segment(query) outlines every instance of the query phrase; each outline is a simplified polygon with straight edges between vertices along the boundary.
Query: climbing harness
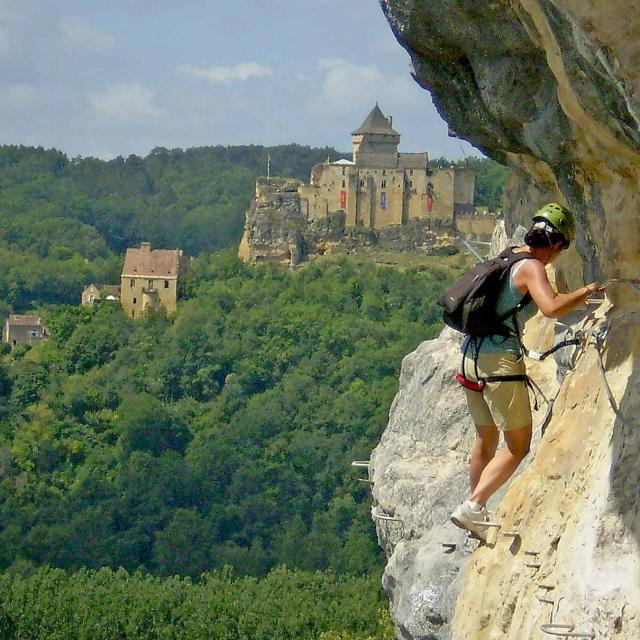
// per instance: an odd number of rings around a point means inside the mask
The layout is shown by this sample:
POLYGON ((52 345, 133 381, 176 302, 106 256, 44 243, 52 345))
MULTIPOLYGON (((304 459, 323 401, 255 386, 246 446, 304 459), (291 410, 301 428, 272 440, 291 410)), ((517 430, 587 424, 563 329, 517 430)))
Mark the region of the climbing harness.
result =
MULTIPOLYGON (((568 328, 568 336, 544 352, 527 349, 522 342, 515 314, 513 318, 515 330, 515 335, 523 352, 531 359, 535 361, 542 361, 562 348, 573 346, 578 347, 570 368, 574 369, 578 359, 583 352, 590 336, 593 337, 595 346, 598 356, 598 365, 603 378, 604 387, 612 409, 616 416, 626 425, 634 424, 623 416, 618 406, 606 377, 606 372, 603 359, 603 352, 605 343, 609 330, 609 322, 602 326, 590 332, 579 330, 573 332, 568 328)), ((473 391, 482 392, 488 382, 495 382, 522 381, 532 390, 534 399, 534 410, 538 409, 538 393, 547 404, 547 409, 536 432, 540 431, 543 436, 551 418, 555 398, 547 398, 539 387, 532 379, 525 375, 501 376, 480 376, 477 367, 477 358, 482 342, 482 337, 475 350, 474 359, 475 373, 477 381, 473 381, 467 378, 464 366, 467 350, 471 343, 469 339, 463 353, 461 372, 455 374, 455 380, 464 387, 473 391)), ((640 290, 640 279, 620 278, 613 278, 605 281, 601 286, 603 290, 612 285, 623 284, 629 284, 640 290)))

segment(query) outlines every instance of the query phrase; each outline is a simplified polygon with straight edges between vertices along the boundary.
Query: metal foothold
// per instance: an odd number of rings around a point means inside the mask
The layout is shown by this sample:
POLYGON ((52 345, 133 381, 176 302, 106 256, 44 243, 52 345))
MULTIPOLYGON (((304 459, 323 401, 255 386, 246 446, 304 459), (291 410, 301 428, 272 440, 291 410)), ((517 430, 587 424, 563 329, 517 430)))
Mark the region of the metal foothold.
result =
POLYGON ((351 466, 355 467, 368 468, 370 464, 369 461, 360 461, 356 460, 351 463, 351 466))
POLYGON ((443 552, 448 554, 452 553, 456 550, 457 546, 455 543, 442 543, 441 546, 446 550, 443 552))
POLYGON ((506 537, 519 538, 520 536, 519 532, 515 531, 505 531, 500 534, 506 537))
POLYGON ((539 602, 544 603, 551 604, 555 604, 555 601, 541 596, 536 596, 536 598, 539 602))
POLYGON ((524 553, 525 555, 534 556, 539 555, 539 552, 537 551, 529 550, 525 550, 524 553))
POLYGON ((551 635, 562 637, 591 638, 596 638, 595 633, 589 632, 578 632, 574 631, 576 625, 550 624, 543 624, 540 628, 542 632, 551 635))
POLYGON ((539 563, 524 563, 524 566, 536 569, 539 569, 541 566, 541 564, 539 563))
POLYGON ((371 515, 374 519, 386 521, 397 522, 402 522, 402 520, 386 514, 381 514, 375 513, 371 515))

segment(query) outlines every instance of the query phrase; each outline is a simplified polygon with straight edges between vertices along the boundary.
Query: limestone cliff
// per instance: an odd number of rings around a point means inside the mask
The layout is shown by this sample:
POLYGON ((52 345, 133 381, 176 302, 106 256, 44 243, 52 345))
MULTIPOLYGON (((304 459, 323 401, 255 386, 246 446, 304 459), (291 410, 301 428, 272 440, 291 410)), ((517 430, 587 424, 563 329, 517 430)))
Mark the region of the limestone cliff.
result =
MULTIPOLYGON (((582 637, 640 639, 640 298, 638 284, 619 281, 640 277, 640 5, 632 0, 497 0, 479 3, 474 0, 379 0, 394 33, 412 57, 416 80, 433 94, 438 109, 455 133, 515 169, 505 204, 505 220, 509 234, 545 201, 560 200, 577 214, 576 245, 558 265, 557 284, 572 287, 598 279, 618 278, 608 289, 605 303, 569 320, 588 337, 573 362, 561 361, 529 366, 533 377, 542 380, 544 394, 555 399, 551 421, 543 437, 536 435, 534 450, 503 496, 496 497, 494 519, 501 524, 486 546, 473 551, 465 568, 470 549, 446 523, 448 511, 465 492, 465 465, 471 436, 461 399, 448 381, 456 365, 455 346, 447 333, 406 358, 389 426, 371 460, 375 523, 389 562, 384 577, 398 631, 405 638, 452 638, 460 640, 551 638, 547 624, 566 625, 582 637), (397 520, 379 519, 387 513, 397 520)), ((526 330, 530 348, 542 349, 564 328, 537 317, 526 330)), ((539 411, 533 425, 543 420, 539 411)))

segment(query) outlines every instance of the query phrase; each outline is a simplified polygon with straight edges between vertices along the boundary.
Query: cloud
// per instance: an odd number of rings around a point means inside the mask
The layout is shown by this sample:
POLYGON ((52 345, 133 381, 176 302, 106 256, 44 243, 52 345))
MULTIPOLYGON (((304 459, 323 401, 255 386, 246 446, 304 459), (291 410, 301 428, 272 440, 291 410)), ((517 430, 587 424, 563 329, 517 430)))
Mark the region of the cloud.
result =
POLYGON ((384 85, 384 77, 377 67, 373 65, 359 66, 338 58, 323 58, 318 61, 319 68, 326 72, 322 87, 322 96, 331 107, 341 110, 350 110, 355 107, 375 101, 384 85))
POLYGON ((407 72, 407 75, 385 75, 376 65, 358 65, 339 58, 323 58, 318 60, 318 66, 325 74, 321 88, 322 98, 328 107, 341 112, 351 112, 358 109, 362 110, 363 105, 371 105, 376 102, 396 104, 404 102, 408 105, 416 106, 421 94, 407 72))
POLYGON ((37 89, 34 85, 23 83, 17 83, 0 86, 0 113, 22 115, 30 111, 38 104, 39 98, 39 94, 37 89))
POLYGON ((209 68, 192 65, 182 65, 175 70, 180 75, 201 78, 205 79, 212 83, 221 83, 240 82, 255 78, 270 76, 273 73, 271 68, 256 62, 247 62, 234 65, 224 66, 218 66, 209 68))
POLYGON ((153 93, 137 82, 114 84, 100 92, 89 95, 88 100, 90 104, 99 115, 109 120, 122 122, 155 119, 163 115, 163 111, 153 104, 153 93))
POLYGON ((58 24, 63 47, 73 51, 82 51, 102 54, 111 52, 116 46, 116 40, 110 35, 99 31, 87 23, 77 16, 65 16, 60 19, 58 24))

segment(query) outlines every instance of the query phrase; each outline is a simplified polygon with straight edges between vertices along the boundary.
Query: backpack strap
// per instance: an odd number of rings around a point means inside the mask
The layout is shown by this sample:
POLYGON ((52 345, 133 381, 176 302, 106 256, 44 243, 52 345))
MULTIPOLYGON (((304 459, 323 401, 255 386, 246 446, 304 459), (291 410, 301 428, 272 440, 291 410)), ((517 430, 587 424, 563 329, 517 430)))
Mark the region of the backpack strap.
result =
MULTIPOLYGON (((506 260, 507 264, 502 277, 508 277, 511 272, 513 265, 527 259, 535 259, 535 257, 526 251, 514 253, 513 247, 509 247, 499 254, 499 258, 506 260)), ((516 314, 533 300, 531 296, 528 292, 523 295, 521 300, 514 308, 499 316, 498 319, 501 325, 508 318, 513 317, 516 330, 516 335, 520 347, 523 348, 520 338, 520 334, 516 318, 516 314)))

